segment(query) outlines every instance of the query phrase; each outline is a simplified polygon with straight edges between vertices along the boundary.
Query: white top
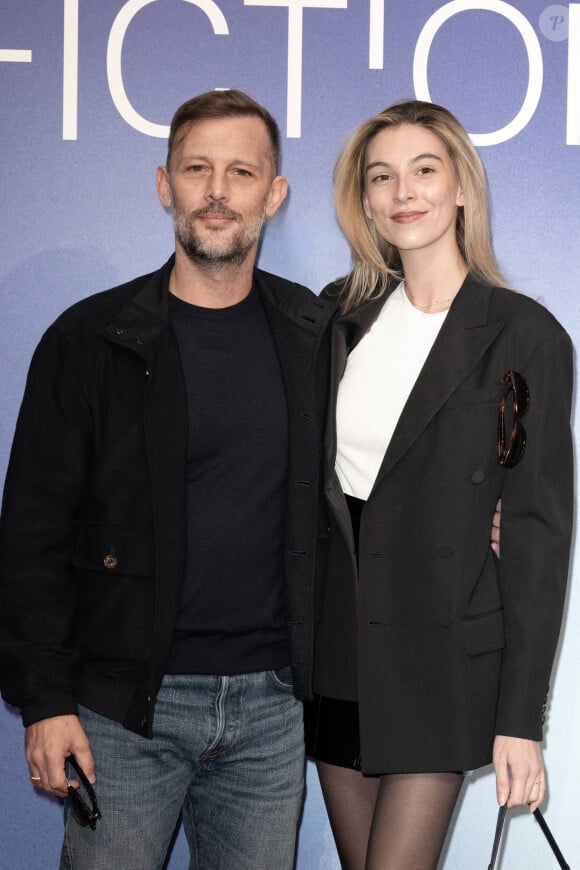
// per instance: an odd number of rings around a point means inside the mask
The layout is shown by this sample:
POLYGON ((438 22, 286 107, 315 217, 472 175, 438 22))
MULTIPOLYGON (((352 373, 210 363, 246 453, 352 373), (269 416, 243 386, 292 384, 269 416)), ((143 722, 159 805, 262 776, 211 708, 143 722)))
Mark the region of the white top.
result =
POLYGON ((447 314, 447 310, 435 313, 426 313, 414 307, 406 296, 402 281, 388 298, 375 322, 349 355, 346 369, 338 390, 337 407, 337 445, 336 470, 344 492, 364 500, 368 498, 388 446, 401 413, 447 314))

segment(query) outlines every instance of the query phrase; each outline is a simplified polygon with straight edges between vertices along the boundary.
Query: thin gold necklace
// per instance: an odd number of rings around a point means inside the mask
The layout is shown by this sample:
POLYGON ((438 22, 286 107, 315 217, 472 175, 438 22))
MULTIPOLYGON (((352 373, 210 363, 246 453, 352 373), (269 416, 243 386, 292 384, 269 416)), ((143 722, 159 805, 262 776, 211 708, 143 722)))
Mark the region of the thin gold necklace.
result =
POLYGON ((452 301, 454 298, 454 296, 443 299, 437 299, 430 303, 426 305, 421 305, 415 302, 412 295, 407 291, 405 284, 403 284, 403 290, 411 302, 413 306, 419 309, 424 310, 435 307, 438 305, 442 305, 452 301))

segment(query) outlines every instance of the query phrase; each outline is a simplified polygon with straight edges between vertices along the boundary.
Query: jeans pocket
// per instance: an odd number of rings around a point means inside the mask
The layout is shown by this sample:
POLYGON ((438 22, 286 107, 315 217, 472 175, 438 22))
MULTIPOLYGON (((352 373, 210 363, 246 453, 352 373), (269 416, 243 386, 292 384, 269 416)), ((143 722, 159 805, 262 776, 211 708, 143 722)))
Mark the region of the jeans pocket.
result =
POLYGON ((279 690, 288 694, 293 693, 293 684, 291 667, 288 665, 281 668, 268 671, 275 687, 279 690))

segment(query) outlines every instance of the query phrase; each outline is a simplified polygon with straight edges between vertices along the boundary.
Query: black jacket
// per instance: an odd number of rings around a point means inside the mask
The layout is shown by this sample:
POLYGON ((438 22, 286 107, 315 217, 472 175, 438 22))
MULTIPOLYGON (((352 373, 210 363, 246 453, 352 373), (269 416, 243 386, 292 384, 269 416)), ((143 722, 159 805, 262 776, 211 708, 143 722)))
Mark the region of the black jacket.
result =
POLYGON ((332 373, 326 457, 332 530, 328 555, 329 568, 318 635, 317 685, 332 697, 345 697, 358 688, 363 770, 368 773, 465 770, 490 763, 495 733, 541 740, 544 708, 564 604, 573 515, 573 466, 570 414, 572 386, 572 349, 567 334, 547 310, 522 294, 479 284, 469 276, 453 303, 399 419, 361 518, 358 569, 354 561, 351 523, 334 468, 336 441, 334 414, 337 390, 349 352, 377 317, 385 298, 364 304, 336 320, 332 340, 332 373), (506 471, 496 461, 501 376, 510 368, 524 375, 530 389, 530 408, 523 420, 528 444, 519 465, 506 471), (496 559, 488 543, 497 498, 502 497, 501 560, 496 559), (356 596, 358 607, 356 619, 348 619, 356 596))
MULTIPOLYGON (((150 736, 155 701, 171 646, 184 575, 185 549, 185 480, 187 429, 186 395, 178 347, 169 321, 168 280, 173 258, 160 270, 82 301, 65 312, 45 333, 33 357, 8 469, 0 531, 0 685, 5 700, 21 708, 24 725, 52 716, 76 712, 79 702, 141 734, 150 736)), ((334 309, 302 287, 256 269, 254 277, 278 351, 286 390, 289 425, 289 477, 284 566, 287 588, 289 642, 296 696, 309 696, 312 647, 312 603, 317 527, 321 432, 328 366, 325 329, 334 309)))

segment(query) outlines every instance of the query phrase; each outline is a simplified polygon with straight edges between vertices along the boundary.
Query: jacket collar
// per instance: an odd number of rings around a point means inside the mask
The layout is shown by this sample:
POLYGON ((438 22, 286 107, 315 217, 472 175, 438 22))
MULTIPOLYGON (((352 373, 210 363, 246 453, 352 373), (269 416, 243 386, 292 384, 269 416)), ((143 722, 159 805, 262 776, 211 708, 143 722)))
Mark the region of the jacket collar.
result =
POLYGON ((254 286, 260 295, 261 300, 266 306, 271 305, 283 316, 289 320, 296 326, 312 335, 320 335, 329 321, 336 314, 336 308, 334 304, 313 294, 301 286, 259 269, 254 269, 254 286))
POLYGON ((169 278, 174 261, 173 255, 161 269, 144 278, 138 279, 136 283, 144 281, 129 302, 121 308, 109 322, 104 330, 105 337, 114 343, 128 348, 143 358, 150 368, 154 355, 153 348, 162 333, 166 331, 169 321, 169 278))
MULTIPOLYGON (((161 268, 146 278, 131 300, 123 307, 107 325, 104 332, 108 339, 133 351, 145 359, 150 366, 153 358, 155 344, 167 330, 170 321, 169 308, 169 279, 176 257, 172 255, 161 268)), ((266 309, 272 308, 313 338, 320 338, 329 320, 334 316, 336 309, 333 304, 314 295, 301 286, 255 268, 253 282, 266 309)))
MULTIPOLYGON (((256 268, 253 274, 253 283, 263 301, 274 305, 280 313, 308 332, 318 333, 335 313, 335 305, 312 294, 301 286, 256 268)), ((107 334, 115 340, 129 332, 133 336, 147 328, 149 322, 152 328, 154 321, 160 321, 158 328, 169 322, 169 278, 175 262, 175 254, 156 272, 152 273, 128 304, 111 320, 106 329, 107 334)))
POLYGON ((387 291, 379 297, 370 300, 352 309, 344 315, 338 315, 333 325, 331 340, 331 367, 329 389, 329 398, 324 436, 324 444, 327 467, 327 480, 331 476, 335 460, 337 447, 336 424, 336 407, 339 385, 345 370, 349 354, 368 331, 378 316, 388 297, 397 285, 398 281, 388 285, 387 291))
POLYGON ((169 280, 175 261, 174 253, 161 268, 151 275, 149 279, 134 297, 130 305, 137 310, 161 320, 165 323, 169 322, 169 280))

